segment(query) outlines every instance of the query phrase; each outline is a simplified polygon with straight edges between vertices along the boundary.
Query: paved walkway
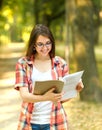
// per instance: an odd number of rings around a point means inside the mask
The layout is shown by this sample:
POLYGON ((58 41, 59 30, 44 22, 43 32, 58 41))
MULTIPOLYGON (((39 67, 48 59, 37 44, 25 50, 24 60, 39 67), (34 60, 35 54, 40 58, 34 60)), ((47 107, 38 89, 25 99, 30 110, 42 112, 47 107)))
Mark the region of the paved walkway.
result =
POLYGON ((15 74, 15 63, 17 62, 18 58, 22 56, 22 53, 21 53, 24 49, 24 44, 22 43, 11 43, 13 44, 3 46, 2 49, 0 46, 0 130, 16 130, 17 128, 18 119, 19 115, 21 101, 19 95, 19 94, 15 89, 14 91, 15 74))

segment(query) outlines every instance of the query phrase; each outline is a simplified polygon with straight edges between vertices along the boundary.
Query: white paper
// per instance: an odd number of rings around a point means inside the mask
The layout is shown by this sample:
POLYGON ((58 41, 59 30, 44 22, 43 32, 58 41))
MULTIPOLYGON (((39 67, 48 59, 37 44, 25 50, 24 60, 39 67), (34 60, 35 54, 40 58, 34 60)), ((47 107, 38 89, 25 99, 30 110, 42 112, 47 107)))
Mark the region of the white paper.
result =
POLYGON ((62 101, 67 99, 72 98, 77 96, 77 92, 76 87, 78 83, 81 79, 82 75, 84 71, 81 71, 71 74, 68 75, 63 78, 64 82, 65 83, 62 91, 64 92, 64 94, 62 98, 62 101))

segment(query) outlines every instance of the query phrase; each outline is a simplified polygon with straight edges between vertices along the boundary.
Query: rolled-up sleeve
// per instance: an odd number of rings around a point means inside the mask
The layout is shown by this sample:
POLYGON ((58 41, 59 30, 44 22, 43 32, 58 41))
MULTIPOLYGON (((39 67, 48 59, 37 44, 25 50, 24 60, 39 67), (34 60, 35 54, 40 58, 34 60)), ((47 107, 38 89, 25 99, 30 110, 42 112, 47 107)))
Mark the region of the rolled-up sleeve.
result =
POLYGON ((19 87, 28 87, 28 85, 27 74, 25 65, 18 62, 17 62, 15 70, 15 87, 13 87, 17 90, 19 90, 19 87))
POLYGON ((65 75, 69 74, 68 64, 67 66, 66 62, 64 65, 63 63, 63 72, 62 76, 64 77, 65 75))

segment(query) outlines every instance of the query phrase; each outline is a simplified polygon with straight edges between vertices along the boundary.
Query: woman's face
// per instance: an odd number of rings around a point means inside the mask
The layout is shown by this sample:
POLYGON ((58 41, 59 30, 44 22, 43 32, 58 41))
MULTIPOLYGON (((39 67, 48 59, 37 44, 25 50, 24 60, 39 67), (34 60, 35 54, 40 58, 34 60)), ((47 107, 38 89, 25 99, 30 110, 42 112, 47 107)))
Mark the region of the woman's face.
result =
POLYGON ((44 57, 49 56, 49 52, 50 52, 52 48, 52 44, 49 38, 45 36, 39 35, 36 41, 35 46, 36 51, 39 56, 44 57))

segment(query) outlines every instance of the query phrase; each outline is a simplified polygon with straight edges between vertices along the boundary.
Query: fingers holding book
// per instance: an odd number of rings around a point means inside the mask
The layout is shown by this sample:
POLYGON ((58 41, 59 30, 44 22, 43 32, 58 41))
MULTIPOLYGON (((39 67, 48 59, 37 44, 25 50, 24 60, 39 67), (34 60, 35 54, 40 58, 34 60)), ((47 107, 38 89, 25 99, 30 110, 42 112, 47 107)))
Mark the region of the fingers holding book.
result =
POLYGON ((53 88, 52 88, 43 95, 44 96, 49 100, 53 102, 57 102, 60 101, 63 95, 63 93, 56 93, 54 92, 55 90, 54 86, 53 88))
POLYGON ((79 93, 84 87, 83 83, 82 82, 81 80, 77 85, 76 88, 76 89, 79 93))

